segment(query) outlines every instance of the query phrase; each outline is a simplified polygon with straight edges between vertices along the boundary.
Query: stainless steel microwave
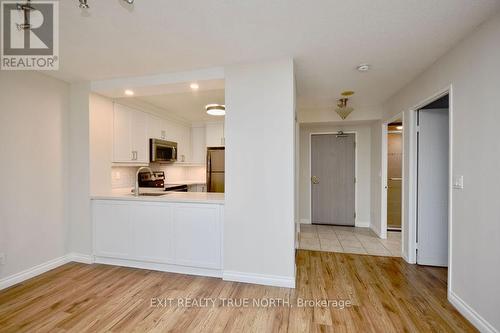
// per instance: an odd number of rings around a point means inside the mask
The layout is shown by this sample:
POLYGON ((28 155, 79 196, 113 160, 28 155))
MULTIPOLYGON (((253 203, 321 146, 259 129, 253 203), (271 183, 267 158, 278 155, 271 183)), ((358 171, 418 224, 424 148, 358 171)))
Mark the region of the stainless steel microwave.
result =
POLYGON ((177 161, 177 143, 175 142, 168 141, 157 139, 150 139, 150 162, 170 163, 177 161))

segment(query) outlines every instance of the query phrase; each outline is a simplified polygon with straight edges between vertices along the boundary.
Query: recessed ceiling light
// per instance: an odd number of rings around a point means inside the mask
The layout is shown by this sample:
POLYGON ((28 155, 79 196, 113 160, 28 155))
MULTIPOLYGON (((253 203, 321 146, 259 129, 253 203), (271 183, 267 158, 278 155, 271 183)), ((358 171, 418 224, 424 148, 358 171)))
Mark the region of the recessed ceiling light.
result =
POLYGON ((361 64, 356 67, 358 71, 362 72, 366 72, 370 70, 370 65, 368 64, 361 64))
POLYGON ((225 105, 215 104, 209 104, 205 106, 207 114, 214 116, 223 116, 226 114, 225 109, 225 105))
POLYGON ((191 82, 190 87, 192 90, 197 90, 199 89, 199 85, 196 83, 192 83, 191 82))
POLYGON ((134 91, 133 91, 129 89, 128 89, 124 91, 125 95, 129 96, 133 96, 134 95, 134 91))

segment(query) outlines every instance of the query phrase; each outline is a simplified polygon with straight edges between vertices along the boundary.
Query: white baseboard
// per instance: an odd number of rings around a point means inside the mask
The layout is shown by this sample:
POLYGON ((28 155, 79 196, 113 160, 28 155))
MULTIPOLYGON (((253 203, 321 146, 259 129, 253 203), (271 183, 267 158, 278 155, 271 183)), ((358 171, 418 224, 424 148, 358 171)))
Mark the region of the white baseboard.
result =
POLYGON ((126 259, 110 258, 98 256, 94 256, 94 261, 95 263, 135 268, 151 270, 174 273, 201 276, 222 278, 222 273, 220 269, 199 268, 179 265, 159 263, 132 260, 126 259))
POLYGON ((402 254, 403 261, 404 259, 407 263, 412 264, 416 264, 416 262, 415 261, 411 261, 408 255, 409 254, 403 251, 402 254))
POLYGON ((355 223, 355 227, 359 227, 368 228, 370 227, 370 221, 356 221, 355 223))
POLYGON ((281 287, 291 288, 295 288, 295 278, 293 277, 280 276, 270 275, 264 275, 258 274, 237 272, 231 271, 223 271, 223 280, 230 281, 247 283, 263 285, 281 287))
POLYGON ((44 273, 70 262, 77 262, 87 264, 92 264, 94 261, 92 256, 83 254, 75 253, 70 253, 66 255, 55 259, 53 259, 18 273, 12 275, 2 279, 0 279, 0 290, 10 287, 16 284, 20 283, 44 273))
POLYGON ((453 292, 451 290, 448 294, 448 299, 451 304, 467 319, 481 332, 486 333, 499 333, 499 330, 494 327, 481 316, 471 307, 453 292))
POLYGON ((70 253, 66 256, 68 257, 68 262, 76 262, 86 264, 92 264, 94 263, 94 259, 93 256, 79 253, 70 253))
POLYGON ((54 259, 50 260, 46 262, 7 277, 0 280, 0 290, 7 288, 44 273, 67 263, 69 262, 67 255, 54 259))
POLYGON ((301 218, 300 220, 300 224, 311 224, 311 220, 309 219, 305 219, 301 218))
POLYGON ((380 238, 382 238, 382 234, 380 229, 375 227, 375 226, 370 224, 369 226, 372 231, 380 238))

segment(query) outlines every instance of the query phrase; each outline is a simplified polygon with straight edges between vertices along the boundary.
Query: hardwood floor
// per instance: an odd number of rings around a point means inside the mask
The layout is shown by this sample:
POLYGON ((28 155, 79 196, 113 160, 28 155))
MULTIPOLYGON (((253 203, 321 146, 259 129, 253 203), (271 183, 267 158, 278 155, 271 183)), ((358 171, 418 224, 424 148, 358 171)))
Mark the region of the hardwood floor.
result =
POLYGON ((409 265, 399 258, 308 251, 298 250, 297 255, 297 286, 295 290, 222 281, 218 279, 101 265, 68 264, 30 280, 0 292, 0 332, 131 332, 334 332, 473 332, 477 331, 446 301, 446 269, 409 265), (304 300, 351 300, 353 305, 349 307, 317 306, 296 306, 304 300), (180 307, 176 302, 186 298, 208 302, 204 306, 180 307), (263 302, 261 307, 252 306, 252 300, 276 300, 275 307, 263 302), (230 307, 228 303, 249 300, 251 306, 230 307), (172 305, 166 302, 167 297, 174 299, 172 305), (212 307, 211 300, 217 302, 212 307))

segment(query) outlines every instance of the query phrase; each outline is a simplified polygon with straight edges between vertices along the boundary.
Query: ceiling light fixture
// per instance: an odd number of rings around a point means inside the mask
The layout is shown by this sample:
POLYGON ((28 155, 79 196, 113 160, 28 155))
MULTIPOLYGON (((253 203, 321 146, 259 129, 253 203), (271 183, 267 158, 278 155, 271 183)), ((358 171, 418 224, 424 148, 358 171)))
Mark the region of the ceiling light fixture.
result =
POLYGON ((80 4, 79 3, 79 8, 83 9, 87 9, 89 8, 88 1, 86 0, 79 0, 80 4))
POLYGON ((190 87, 192 90, 197 90, 199 89, 199 85, 196 83, 192 83, 191 82, 190 87))
POLYGON ((356 67, 356 69, 360 72, 365 72, 369 71, 371 67, 370 66, 369 64, 361 64, 356 67))
POLYGON ((341 93, 341 98, 337 100, 337 107, 334 111, 340 116, 342 120, 345 120, 354 110, 353 108, 348 106, 348 103, 349 97, 353 95, 355 93, 352 91, 345 91, 341 93))
POLYGON ((133 91, 129 89, 128 89, 124 91, 125 95, 129 96, 133 96, 134 95, 134 91, 133 91))
POLYGON ((206 110, 206 113, 213 116, 224 116, 226 113, 225 109, 225 105, 215 104, 209 104, 205 106, 206 110))
POLYGON ((17 29, 20 30, 31 30, 30 16, 31 11, 35 10, 36 9, 31 6, 31 0, 26 0, 28 1, 24 4, 16 4, 16 9, 20 11, 23 11, 23 15, 24 19, 23 23, 16 23, 17 29))

